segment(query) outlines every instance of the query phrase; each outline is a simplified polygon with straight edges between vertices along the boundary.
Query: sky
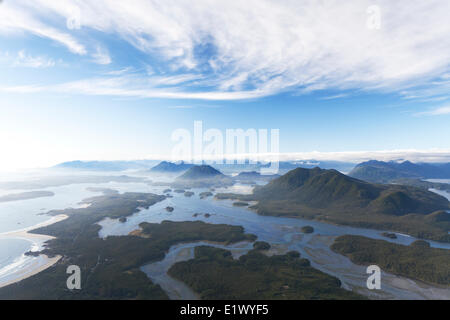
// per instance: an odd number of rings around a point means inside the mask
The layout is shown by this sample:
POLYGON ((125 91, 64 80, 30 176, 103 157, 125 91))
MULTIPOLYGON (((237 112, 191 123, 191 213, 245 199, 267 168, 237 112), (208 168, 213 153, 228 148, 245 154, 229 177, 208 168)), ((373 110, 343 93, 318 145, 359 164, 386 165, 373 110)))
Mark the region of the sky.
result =
POLYGON ((214 128, 224 132, 228 129, 280 129, 279 152, 285 159, 327 159, 358 161, 373 158, 384 160, 408 159, 414 161, 450 161, 450 24, 448 20, 450 2, 446 0, 378 0, 271 1, 267 0, 235 1, 231 0, 163 1, 135 0, 123 1, 89 0, 2 0, 0 4, 0 164, 1 170, 52 166, 60 162, 73 160, 168 159, 174 146, 171 136, 175 129, 183 128, 193 132, 194 121, 202 121, 204 129, 214 128))

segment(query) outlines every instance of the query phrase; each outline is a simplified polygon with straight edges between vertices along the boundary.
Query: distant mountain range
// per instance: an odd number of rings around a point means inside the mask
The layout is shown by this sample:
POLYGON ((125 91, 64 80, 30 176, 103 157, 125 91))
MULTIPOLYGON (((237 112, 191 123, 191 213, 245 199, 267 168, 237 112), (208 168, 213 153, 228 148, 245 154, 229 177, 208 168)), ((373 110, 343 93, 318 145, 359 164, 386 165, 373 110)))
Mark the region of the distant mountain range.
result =
POLYGON ((348 174, 352 177, 370 182, 385 183, 393 182, 395 180, 404 178, 417 179, 450 179, 450 163, 414 163, 407 161, 399 163, 400 162, 386 162, 371 160, 371 161, 360 163, 348 174))
MULTIPOLYGON (((286 161, 280 161, 278 164, 279 173, 282 174, 299 167, 313 169, 311 168, 319 167, 323 169, 334 169, 345 173, 350 171, 354 168, 355 164, 354 163, 337 161, 320 161, 311 159, 313 160, 286 161)), ((261 168, 267 168, 271 166, 271 163, 266 164, 258 163, 254 164, 250 163, 243 164, 215 164, 212 166, 225 173, 239 172, 246 171, 260 171, 261 168)))
MULTIPOLYGON (((119 161, 82 161, 78 160, 76 161, 65 162, 52 167, 52 169, 65 169, 85 171, 115 171, 138 170, 144 171, 149 170, 154 173, 176 173, 184 171, 195 165, 185 162, 175 163, 167 161, 151 160, 119 161)), ((354 166, 354 164, 345 162, 330 161, 303 160, 305 161, 279 161, 278 166, 280 173, 285 173, 290 170, 294 169, 298 167, 309 168, 319 167, 323 169, 335 169, 344 172, 349 172, 354 166)), ((245 171, 258 171, 262 168, 267 168, 271 164, 253 163, 248 162, 240 164, 233 164, 219 163, 210 165, 223 173, 230 174, 245 171)))
POLYGON ((148 169, 156 165, 160 161, 150 160, 121 161, 78 161, 65 162, 52 167, 54 169, 65 169, 85 171, 114 171, 137 170, 141 170, 148 169))
POLYGON ((269 181, 274 179, 280 177, 280 175, 263 175, 258 172, 254 171, 244 171, 233 177, 235 181, 242 182, 247 182, 245 183, 260 181, 269 181))
POLYGON ((163 161, 154 167, 150 169, 150 172, 165 173, 177 173, 188 170, 194 166, 193 164, 183 163, 185 162, 175 163, 164 161, 163 161))

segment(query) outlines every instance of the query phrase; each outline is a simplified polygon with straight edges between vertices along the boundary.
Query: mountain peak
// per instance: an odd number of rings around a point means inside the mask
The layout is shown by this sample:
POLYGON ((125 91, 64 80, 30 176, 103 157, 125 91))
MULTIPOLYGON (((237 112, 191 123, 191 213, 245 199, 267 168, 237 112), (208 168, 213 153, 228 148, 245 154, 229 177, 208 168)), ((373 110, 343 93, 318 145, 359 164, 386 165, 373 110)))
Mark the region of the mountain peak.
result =
POLYGON ((179 163, 174 163, 166 161, 162 161, 157 165, 149 170, 152 172, 167 173, 171 173, 185 171, 192 167, 194 165, 190 164, 187 164, 182 161, 179 163))
POLYGON ((192 167, 186 172, 177 179, 184 180, 206 179, 219 176, 224 176, 221 172, 214 168, 208 165, 197 165, 192 167))

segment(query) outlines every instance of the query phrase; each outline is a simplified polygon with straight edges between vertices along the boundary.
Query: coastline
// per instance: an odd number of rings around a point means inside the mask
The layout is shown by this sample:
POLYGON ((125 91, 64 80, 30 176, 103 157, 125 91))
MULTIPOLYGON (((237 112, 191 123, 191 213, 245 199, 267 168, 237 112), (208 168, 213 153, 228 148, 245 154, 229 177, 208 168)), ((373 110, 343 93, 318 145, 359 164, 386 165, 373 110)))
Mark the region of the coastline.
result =
MULTIPOLYGON (((22 256, 17 259, 12 263, 0 269, 0 288, 19 282, 43 271, 57 263, 61 258, 61 256, 57 256, 50 258, 45 255, 40 255, 36 257, 26 256, 23 252, 22 256), (14 271, 10 272, 10 268, 14 268, 14 271), (1 276, 3 272, 5 275, 1 276)), ((30 227, 18 230, 1 233, 0 238, 1 240, 18 239, 29 241, 31 244, 31 251, 37 251, 41 250, 44 243, 49 240, 54 239, 52 236, 29 233, 33 230, 53 224, 64 220, 69 217, 66 215, 59 215, 53 217, 48 220, 30 227)))

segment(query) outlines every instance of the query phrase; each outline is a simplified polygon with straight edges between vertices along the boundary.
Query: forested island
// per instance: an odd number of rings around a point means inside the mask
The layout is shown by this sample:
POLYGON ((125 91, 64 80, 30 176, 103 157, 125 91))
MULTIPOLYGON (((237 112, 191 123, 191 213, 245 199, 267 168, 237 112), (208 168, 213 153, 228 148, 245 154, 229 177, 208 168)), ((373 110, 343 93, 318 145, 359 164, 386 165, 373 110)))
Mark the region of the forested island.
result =
POLYGON ((47 191, 33 191, 29 192, 26 192, 14 194, 10 194, 2 196, 0 196, 0 203, 2 202, 6 202, 22 200, 26 200, 44 197, 51 197, 55 195, 53 192, 47 191))
POLYGON ((367 265, 376 264, 384 271, 406 277, 419 280, 429 283, 450 286, 450 254, 449 250, 436 248, 431 248, 428 243, 422 240, 417 241, 408 246, 396 244, 382 240, 377 240, 359 236, 346 235, 337 238, 331 248, 334 251, 348 257, 354 263, 361 265, 367 265))
POLYGON ((260 251, 267 246, 260 244, 257 249, 251 251, 237 260, 233 259, 230 251, 207 246, 200 246, 195 248, 195 259, 177 263, 170 268, 169 275, 186 283, 203 299, 265 300, 281 299, 285 300, 322 299, 364 299, 359 295, 341 288, 341 283, 337 278, 333 277, 311 267, 309 261, 300 257, 299 252, 290 252, 285 255, 278 255, 269 257, 260 251))

